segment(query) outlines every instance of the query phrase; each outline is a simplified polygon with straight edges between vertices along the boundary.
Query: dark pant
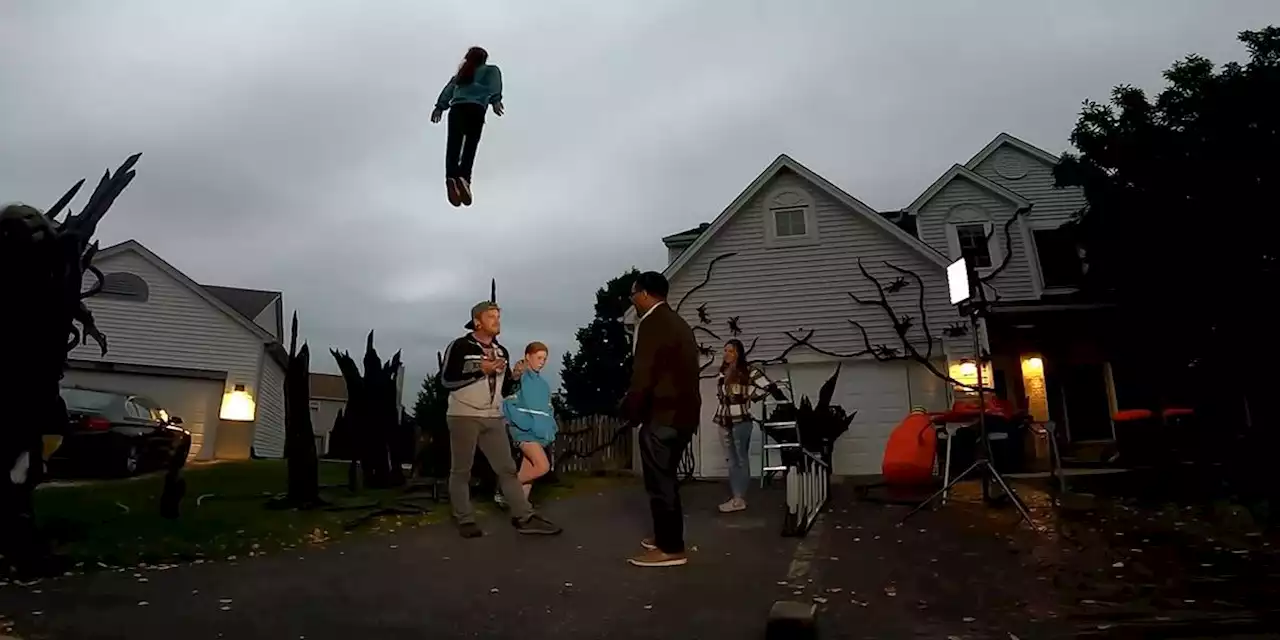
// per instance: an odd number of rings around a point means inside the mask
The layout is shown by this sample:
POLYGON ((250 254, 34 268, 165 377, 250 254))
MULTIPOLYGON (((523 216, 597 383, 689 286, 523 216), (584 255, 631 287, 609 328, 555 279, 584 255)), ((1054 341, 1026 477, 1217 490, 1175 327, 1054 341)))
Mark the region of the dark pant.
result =
POLYGON ((522 520, 532 514, 532 508, 525 497, 517 476, 517 467, 511 452, 511 444, 503 418, 485 418, 454 416, 446 416, 450 434, 451 466, 449 485, 450 500, 455 520, 460 524, 475 523, 475 514, 470 498, 470 478, 477 448, 485 456, 495 473, 498 485, 509 506, 511 516, 522 520))
POLYGON ((488 107, 484 105, 465 103, 449 107, 445 165, 447 178, 462 178, 471 182, 472 170, 488 107))
POLYGON ((668 426, 654 425, 643 425, 639 431, 639 442, 645 487, 650 499, 655 545, 665 553, 682 553, 686 550, 683 535, 683 515, 679 492, 678 465, 693 435, 692 430, 679 430, 668 426))

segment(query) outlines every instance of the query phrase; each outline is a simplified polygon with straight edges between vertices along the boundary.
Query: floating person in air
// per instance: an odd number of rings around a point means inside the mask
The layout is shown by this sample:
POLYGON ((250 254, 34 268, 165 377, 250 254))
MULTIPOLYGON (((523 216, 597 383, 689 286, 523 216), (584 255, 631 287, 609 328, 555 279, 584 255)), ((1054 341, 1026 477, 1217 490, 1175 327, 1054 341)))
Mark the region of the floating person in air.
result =
POLYGON ((492 105, 494 113, 501 117, 504 113, 501 72, 498 67, 487 63, 488 53, 481 47, 472 47, 466 53, 456 73, 445 86, 439 96, 431 116, 431 123, 439 123, 444 111, 449 110, 445 164, 448 201, 455 207, 472 204, 472 168, 488 108, 492 105))

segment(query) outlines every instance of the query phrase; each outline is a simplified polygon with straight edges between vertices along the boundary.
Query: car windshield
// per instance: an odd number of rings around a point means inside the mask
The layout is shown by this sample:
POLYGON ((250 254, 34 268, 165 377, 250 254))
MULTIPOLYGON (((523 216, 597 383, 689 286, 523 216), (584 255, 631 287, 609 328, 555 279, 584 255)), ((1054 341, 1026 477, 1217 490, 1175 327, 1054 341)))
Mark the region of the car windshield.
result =
POLYGON ((116 402, 118 395, 110 393, 84 389, 62 388, 61 395, 67 406, 68 410, 99 412, 106 410, 116 402))

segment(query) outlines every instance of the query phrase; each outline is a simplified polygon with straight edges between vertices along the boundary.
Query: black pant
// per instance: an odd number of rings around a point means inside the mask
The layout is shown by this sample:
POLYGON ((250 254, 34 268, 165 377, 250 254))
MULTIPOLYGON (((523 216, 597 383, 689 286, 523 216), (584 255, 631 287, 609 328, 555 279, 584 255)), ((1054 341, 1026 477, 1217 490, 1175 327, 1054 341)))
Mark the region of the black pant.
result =
POLYGON ((480 104, 463 103, 451 106, 448 115, 447 136, 445 166, 447 178, 462 178, 471 183, 472 170, 488 107, 480 104))
POLYGON ((683 535, 683 515, 679 492, 678 466, 693 434, 692 430, 679 430, 668 426, 654 425, 643 425, 638 433, 645 488, 649 496, 653 522, 655 544, 662 551, 668 553, 682 553, 686 550, 683 535))

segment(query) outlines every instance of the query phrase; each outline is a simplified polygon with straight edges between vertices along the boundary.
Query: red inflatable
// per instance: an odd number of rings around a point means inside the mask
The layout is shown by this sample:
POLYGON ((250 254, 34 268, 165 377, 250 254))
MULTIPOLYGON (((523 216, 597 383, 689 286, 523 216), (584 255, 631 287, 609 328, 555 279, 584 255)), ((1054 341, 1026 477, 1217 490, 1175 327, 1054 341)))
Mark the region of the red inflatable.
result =
POLYGON ((937 450, 937 437, 930 414, 920 412, 913 412, 902 421, 892 432, 887 442, 882 464, 883 483, 890 486, 909 486, 926 485, 933 482, 933 468, 937 450))

